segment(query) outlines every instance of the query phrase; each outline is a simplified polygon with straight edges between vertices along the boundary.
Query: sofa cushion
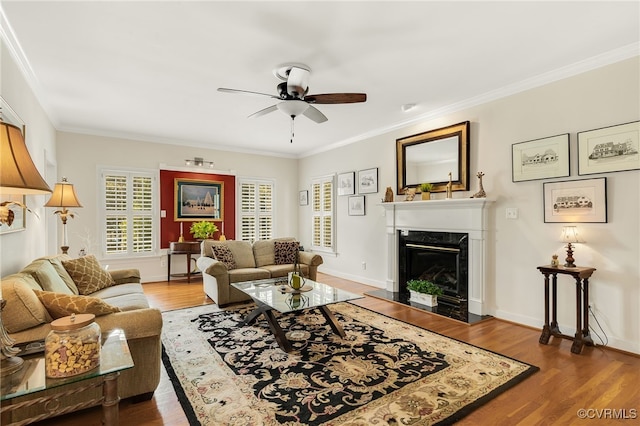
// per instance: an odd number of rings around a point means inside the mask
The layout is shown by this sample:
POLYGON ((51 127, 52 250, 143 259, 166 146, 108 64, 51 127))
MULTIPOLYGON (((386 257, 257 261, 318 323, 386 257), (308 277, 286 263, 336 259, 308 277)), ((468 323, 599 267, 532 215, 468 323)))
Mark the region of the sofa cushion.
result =
POLYGON ((145 295, 140 293, 134 293, 130 294, 125 294, 114 296, 108 297, 101 300, 113 306, 120 308, 121 311, 130 311, 149 308, 150 307, 147 299, 145 295))
POLYGON ((47 260, 40 259, 32 262, 24 268, 23 268, 21 272, 27 273, 33 276, 34 279, 39 283, 42 290, 48 291, 52 291, 61 293, 72 294, 72 292, 55 270, 54 266, 47 260))
POLYGON ((144 291, 142 285, 138 283, 131 283, 125 284, 114 285, 110 287, 105 288, 91 294, 91 296, 99 298, 105 300, 112 297, 135 294, 140 294, 144 295, 144 291))
POLYGON ((299 243, 295 241, 290 242, 274 241, 274 250, 275 264, 277 265, 292 264, 296 262, 298 250, 299 250, 299 243))
POLYGON ((228 270, 236 269, 236 263, 232 253, 229 248, 225 245, 213 245, 212 248, 215 258, 226 266, 228 270))
POLYGON ((237 268, 255 268, 256 265, 253 253, 252 245, 247 241, 227 241, 223 243, 227 246, 233 255, 237 268))
POLYGON ((34 327, 52 321, 51 317, 34 292, 33 286, 35 285, 34 279, 30 274, 18 273, 2 278, 2 296, 7 302, 2 313, 2 322, 6 330, 10 333, 14 333, 34 327))
POLYGON ((232 283, 271 278, 270 273, 268 270, 260 268, 239 268, 228 272, 229 282, 232 283))
POLYGON ((114 284, 112 276, 105 270, 101 266, 93 254, 87 256, 67 261, 62 261, 62 264, 72 278, 78 289, 80 295, 86 295, 91 294, 103 288, 109 287, 114 284))
POLYGON ((79 293, 78 289, 73 280, 62 264, 62 261, 67 261, 72 259, 69 255, 65 254, 61 254, 53 256, 47 256, 40 258, 40 259, 49 261, 52 265, 57 273, 74 295, 78 295, 79 293))
POLYGON ((266 265, 275 265, 275 241, 295 241, 294 237, 280 237, 282 238, 255 241, 253 245, 253 251, 256 264, 256 267, 260 268, 266 265))
POLYGON ((35 294, 42 303, 53 319, 61 318, 73 314, 78 314, 82 313, 93 314, 97 316, 104 315, 121 311, 121 309, 113 306, 96 297, 64 294, 45 291, 34 290, 35 294))
MULTIPOLYGON (((276 278, 283 277, 287 276, 288 273, 293 271, 294 264, 288 264, 284 265, 267 265, 262 268, 269 271, 272 278, 276 278)), ((300 269, 304 277, 309 277, 309 266, 304 264, 300 264, 300 269)))

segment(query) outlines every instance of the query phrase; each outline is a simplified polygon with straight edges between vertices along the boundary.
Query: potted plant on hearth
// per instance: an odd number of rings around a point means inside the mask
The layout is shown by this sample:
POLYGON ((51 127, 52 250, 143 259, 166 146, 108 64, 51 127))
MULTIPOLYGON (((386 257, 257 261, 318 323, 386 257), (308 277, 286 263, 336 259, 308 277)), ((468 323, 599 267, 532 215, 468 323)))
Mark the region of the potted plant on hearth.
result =
POLYGON ((430 307, 437 306, 437 296, 444 294, 443 289, 431 281, 425 280, 415 279, 407 282, 407 287, 411 293, 410 300, 430 307))
POLYGON ((190 231, 196 239, 211 239, 218 230, 217 226, 213 222, 209 221, 202 221, 198 222, 194 222, 190 227, 190 231))
POLYGON ((430 200, 430 193, 432 189, 433 185, 430 183, 421 183, 420 186, 422 200, 430 200))

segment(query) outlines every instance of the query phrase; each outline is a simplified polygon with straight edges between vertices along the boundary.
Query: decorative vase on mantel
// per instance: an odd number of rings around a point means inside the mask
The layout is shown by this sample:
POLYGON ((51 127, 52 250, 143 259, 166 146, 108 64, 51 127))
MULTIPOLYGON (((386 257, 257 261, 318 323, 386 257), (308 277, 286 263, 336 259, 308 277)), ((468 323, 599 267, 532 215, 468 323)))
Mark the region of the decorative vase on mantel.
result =
POLYGON ((421 195, 422 200, 430 200, 430 192, 422 192, 421 195))

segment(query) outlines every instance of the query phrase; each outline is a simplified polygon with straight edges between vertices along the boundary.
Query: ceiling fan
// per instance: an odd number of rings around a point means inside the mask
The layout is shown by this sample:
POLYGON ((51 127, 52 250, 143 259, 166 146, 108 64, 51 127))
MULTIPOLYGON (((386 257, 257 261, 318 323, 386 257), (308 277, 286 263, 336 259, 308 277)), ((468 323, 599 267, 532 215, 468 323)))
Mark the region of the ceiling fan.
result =
POLYGON ((260 96, 281 100, 278 103, 249 115, 249 118, 259 117, 274 111, 279 110, 291 117, 291 142, 293 142, 294 132, 294 119, 301 114, 317 123, 322 123, 328 120, 326 116, 311 104, 331 104, 360 103, 366 101, 367 95, 363 93, 336 93, 307 95, 309 90, 308 83, 311 70, 307 65, 299 63, 286 63, 280 65, 273 70, 274 75, 284 82, 277 85, 277 95, 227 88, 218 88, 219 92, 260 96))

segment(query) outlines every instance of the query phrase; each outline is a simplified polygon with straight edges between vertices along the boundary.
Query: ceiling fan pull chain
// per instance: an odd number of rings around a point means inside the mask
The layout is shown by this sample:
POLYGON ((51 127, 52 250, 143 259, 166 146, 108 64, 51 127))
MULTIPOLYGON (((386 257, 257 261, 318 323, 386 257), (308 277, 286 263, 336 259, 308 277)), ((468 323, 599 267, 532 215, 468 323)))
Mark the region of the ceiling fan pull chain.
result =
POLYGON ((293 143, 294 135, 294 124, 295 116, 293 115, 291 115, 291 136, 290 143, 293 143))

